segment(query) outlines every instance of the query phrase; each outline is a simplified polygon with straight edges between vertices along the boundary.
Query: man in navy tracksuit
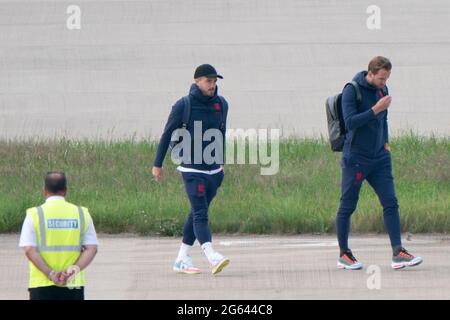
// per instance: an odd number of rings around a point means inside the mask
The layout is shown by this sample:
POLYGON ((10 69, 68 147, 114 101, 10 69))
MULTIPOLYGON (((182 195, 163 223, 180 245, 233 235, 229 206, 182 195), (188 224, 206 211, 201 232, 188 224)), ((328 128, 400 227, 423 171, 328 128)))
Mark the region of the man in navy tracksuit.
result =
POLYGON ((387 112, 391 102, 391 98, 388 94, 385 84, 389 77, 392 66, 389 60, 383 57, 374 57, 369 64, 368 71, 359 72, 353 79, 359 86, 362 100, 358 106, 356 92, 352 85, 345 85, 342 96, 342 109, 346 130, 342 161, 342 189, 339 210, 337 214, 336 225, 338 240, 340 248, 340 257, 337 264, 338 268, 357 270, 364 266, 356 260, 348 246, 348 240, 351 214, 355 211, 363 181, 367 180, 378 196, 384 211, 384 223, 389 236, 393 251, 392 268, 397 269, 420 264, 423 260, 419 257, 414 257, 403 248, 401 240, 401 231, 397 200, 394 188, 394 179, 392 173, 391 157, 388 137, 387 112))
POLYGON ((185 99, 180 99, 173 106, 159 144, 152 172, 157 181, 162 180, 162 164, 171 140, 172 133, 183 126, 183 120, 186 103, 190 104, 190 114, 186 129, 190 132, 191 156, 183 159, 177 170, 181 172, 184 182, 186 192, 190 201, 191 209, 183 229, 183 238, 178 256, 173 267, 174 271, 190 274, 200 273, 199 269, 194 266, 189 252, 197 239, 212 267, 212 273, 215 274, 219 272, 229 263, 229 259, 214 250, 212 246, 211 233, 208 224, 208 208, 224 178, 223 167, 223 147, 225 143, 225 134, 226 116, 228 108, 227 102, 217 94, 218 89, 216 83, 218 78, 223 79, 211 65, 205 64, 196 68, 194 75, 195 83, 191 85, 187 103, 185 99), (220 130, 222 151, 220 159, 213 162, 204 158, 204 152, 209 143, 202 139, 205 131, 212 129, 220 130), (201 124, 201 137, 193 133, 198 129, 201 124), (200 139, 195 144, 193 138, 200 139))

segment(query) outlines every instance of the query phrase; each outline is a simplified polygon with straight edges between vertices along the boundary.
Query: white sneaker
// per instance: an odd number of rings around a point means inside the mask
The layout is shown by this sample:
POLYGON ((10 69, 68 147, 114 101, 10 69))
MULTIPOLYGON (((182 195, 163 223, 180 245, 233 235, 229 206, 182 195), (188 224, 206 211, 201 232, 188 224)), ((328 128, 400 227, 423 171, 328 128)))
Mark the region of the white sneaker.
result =
POLYGON ((230 260, 219 253, 216 252, 213 256, 210 262, 210 263, 212 267, 212 274, 216 274, 222 271, 222 269, 230 263, 230 260))
POLYGON ((193 266, 193 262, 191 257, 188 257, 182 260, 176 260, 173 267, 173 271, 174 271, 178 273, 193 274, 197 274, 202 273, 200 269, 193 266))

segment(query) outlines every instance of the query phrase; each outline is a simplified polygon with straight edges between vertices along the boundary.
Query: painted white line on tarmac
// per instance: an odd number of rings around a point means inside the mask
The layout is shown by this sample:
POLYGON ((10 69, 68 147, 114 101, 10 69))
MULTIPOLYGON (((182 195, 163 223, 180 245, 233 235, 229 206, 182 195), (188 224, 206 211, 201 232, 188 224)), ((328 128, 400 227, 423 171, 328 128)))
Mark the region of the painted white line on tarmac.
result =
POLYGON ((228 247, 233 246, 246 246, 253 245, 255 246, 265 244, 272 244, 272 245, 276 243, 281 246, 296 247, 334 247, 338 245, 337 241, 328 241, 306 240, 302 240, 294 241, 296 240, 286 241, 287 240, 281 241, 277 241, 276 239, 268 240, 252 240, 230 241, 219 241, 219 245, 228 247))

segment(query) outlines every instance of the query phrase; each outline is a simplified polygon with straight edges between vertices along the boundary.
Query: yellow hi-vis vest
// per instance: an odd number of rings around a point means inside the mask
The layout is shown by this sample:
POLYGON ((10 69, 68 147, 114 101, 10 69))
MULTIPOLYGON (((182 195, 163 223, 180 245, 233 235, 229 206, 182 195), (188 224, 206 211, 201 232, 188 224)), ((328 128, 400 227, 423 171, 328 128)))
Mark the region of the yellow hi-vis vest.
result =
MULTIPOLYGON (((43 259, 51 269, 57 272, 64 271, 70 266, 75 264, 81 254, 83 239, 88 227, 89 213, 86 208, 78 207, 62 199, 49 201, 39 207, 31 208, 27 210, 27 214, 31 215, 37 237, 38 251, 43 259)), ((51 286, 55 285, 46 275, 36 268, 34 264, 30 261, 29 266, 30 273, 29 288, 33 288, 51 286)), ((82 270, 75 279, 77 288, 85 285, 84 273, 82 270)))

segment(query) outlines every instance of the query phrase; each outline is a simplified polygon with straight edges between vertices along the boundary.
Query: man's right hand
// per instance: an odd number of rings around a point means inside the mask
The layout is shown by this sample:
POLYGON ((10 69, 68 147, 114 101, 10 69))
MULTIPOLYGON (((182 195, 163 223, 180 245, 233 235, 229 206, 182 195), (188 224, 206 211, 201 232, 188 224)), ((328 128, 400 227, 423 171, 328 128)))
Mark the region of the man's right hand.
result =
POLYGON ((152 174, 157 182, 162 181, 163 177, 163 171, 162 167, 155 167, 155 165, 152 169, 152 174))
POLYGON ((389 108, 390 104, 392 100, 391 96, 385 96, 379 100, 378 101, 372 108, 372 109, 375 114, 376 115, 381 112, 384 111, 389 108))
POLYGON ((64 286, 66 284, 66 280, 64 276, 63 272, 58 272, 52 271, 48 277, 53 283, 60 286, 64 286))

